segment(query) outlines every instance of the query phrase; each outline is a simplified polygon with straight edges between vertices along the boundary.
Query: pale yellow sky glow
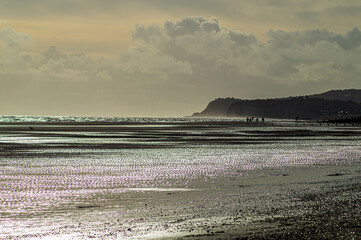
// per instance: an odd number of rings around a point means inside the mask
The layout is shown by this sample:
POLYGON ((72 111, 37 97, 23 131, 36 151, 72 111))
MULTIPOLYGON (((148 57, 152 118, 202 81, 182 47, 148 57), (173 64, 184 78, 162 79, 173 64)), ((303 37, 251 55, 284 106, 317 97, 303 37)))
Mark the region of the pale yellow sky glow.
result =
POLYGON ((33 0, 0 0, 0 114, 63 115, 150 116, 184 116, 203 109, 208 102, 215 98, 229 96, 243 98, 277 97, 299 94, 308 94, 332 89, 361 87, 361 52, 360 48, 361 38, 361 2, 353 0, 346 1, 326 0, 317 1, 305 0, 258 0, 250 1, 228 0, 128 0, 119 1, 81 0, 77 1, 33 0), (13 95, 20 96, 15 100, 9 101, 13 95))

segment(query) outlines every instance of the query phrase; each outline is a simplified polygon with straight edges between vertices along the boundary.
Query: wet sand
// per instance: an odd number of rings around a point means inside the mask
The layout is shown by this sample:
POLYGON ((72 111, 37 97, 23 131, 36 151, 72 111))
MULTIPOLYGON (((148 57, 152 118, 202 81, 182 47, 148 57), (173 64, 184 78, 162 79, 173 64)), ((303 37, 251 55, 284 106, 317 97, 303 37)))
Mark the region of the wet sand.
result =
POLYGON ((0 124, 0 183, 0 239, 6 239, 157 239, 358 239, 361 235, 361 186, 361 127, 321 126, 291 122, 247 123, 236 121, 219 122, 210 120, 201 122, 158 122, 136 123, 131 122, 111 123, 107 122, 87 123, 26 123, 0 124))
MULTIPOLYGON (((271 203, 265 213, 257 212, 257 215, 263 216, 262 219, 250 221, 242 221, 242 217, 239 216, 232 219, 224 220, 215 227, 209 228, 204 232, 186 236, 177 239, 359 239, 361 235, 361 213, 360 204, 361 188, 360 179, 361 181, 360 169, 349 168, 327 167, 328 170, 322 169, 304 169, 300 171, 300 175, 309 174, 320 176, 308 182, 300 181, 303 176, 288 175, 287 177, 293 179, 298 178, 298 181, 286 184, 296 185, 280 191, 284 198, 288 200, 291 207, 286 204, 282 205, 274 206, 276 200, 272 197, 268 198, 271 203), (341 178, 346 171, 349 176, 346 178, 341 178), (302 185, 307 185, 306 189, 302 185)), ((273 189, 275 184, 281 184, 278 182, 267 185, 273 189)), ((279 200, 278 204, 284 202, 284 200, 279 200)))

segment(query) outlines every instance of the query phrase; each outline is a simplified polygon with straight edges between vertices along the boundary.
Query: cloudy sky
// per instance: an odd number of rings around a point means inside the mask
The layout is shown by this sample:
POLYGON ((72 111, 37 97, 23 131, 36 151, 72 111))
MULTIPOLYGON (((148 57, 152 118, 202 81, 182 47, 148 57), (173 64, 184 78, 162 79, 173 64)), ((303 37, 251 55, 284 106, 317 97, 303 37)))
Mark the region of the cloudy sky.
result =
POLYGON ((334 89, 361 88, 361 1, 354 0, 175 0, 0 0, 0 115, 153 116, 185 116, 204 109, 209 101, 219 97, 233 97, 247 99, 279 97, 311 94, 334 89))

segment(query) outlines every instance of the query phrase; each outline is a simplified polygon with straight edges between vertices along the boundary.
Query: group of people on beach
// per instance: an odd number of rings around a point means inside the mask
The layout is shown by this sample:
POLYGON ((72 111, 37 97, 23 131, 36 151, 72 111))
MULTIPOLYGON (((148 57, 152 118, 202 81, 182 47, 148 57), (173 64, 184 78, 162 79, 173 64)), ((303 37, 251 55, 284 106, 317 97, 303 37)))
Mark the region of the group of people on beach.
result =
MULTIPOLYGON (((249 122, 254 122, 252 121, 259 122, 259 118, 257 117, 258 118, 251 117, 247 117, 246 121, 249 122)), ((261 120, 262 120, 262 122, 263 124, 265 120, 263 116, 261 120)))

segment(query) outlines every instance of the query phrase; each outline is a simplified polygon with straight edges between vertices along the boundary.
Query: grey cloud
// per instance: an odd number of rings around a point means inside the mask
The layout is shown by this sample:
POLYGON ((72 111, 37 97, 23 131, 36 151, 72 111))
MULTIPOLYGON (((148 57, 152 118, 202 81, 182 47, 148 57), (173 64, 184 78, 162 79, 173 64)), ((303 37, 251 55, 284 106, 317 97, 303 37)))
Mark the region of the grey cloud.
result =
POLYGON ((151 42, 155 41, 153 40, 160 37, 161 37, 163 33, 162 32, 160 28, 158 26, 154 25, 147 27, 146 27, 142 25, 137 25, 132 33, 132 36, 134 40, 140 39, 144 41, 151 42))
POLYGON ((21 47, 28 43, 31 39, 27 34, 19 33, 10 28, 0 28, 0 44, 5 43, 1 49, 0 47, 0 75, 15 79, 20 78, 24 78, 41 81, 78 81, 82 82, 87 81, 98 81, 103 80, 110 81, 112 78, 106 75, 106 69, 110 68, 111 64, 100 58, 96 59, 81 53, 75 54, 66 54, 62 53, 54 46, 50 46, 47 51, 40 55, 27 53, 21 47))
POLYGON ((134 12, 129 12, 129 9, 139 11, 140 7, 151 9, 162 9, 168 12, 174 10, 181 8, 190 9, 207 9, 221 11, 225 8, 229 8, 232 9, 231 5, 239 1, 231 0, 227 0, 227 5, 217 0, 152 0, 153 1, 145 0, 108 0, 104 1, 94 0, 79 0, 75 1, 71 0, 64 0, 60 1, 54 0, 34 0, 30 1, 26 0, 19 0, 15 1, 11 0, 2 0, 2 8, 0 9, 0 13, 2 16, 6 16, 10 13, 30 17, 39 17, 53 15, 61 15, 86 14, 102 13, 106 12, 108 14, 128 14, 130 15, 134 12), (43 10, 42 14, 38 14, 40 9, 43 10))
MULTIPOLYGON (((96 96, 104 98, 103 103, 117 105, 130 111, 132 107, 141 113, 142 111, 159 115, 165 109, 185 115, 198 110, 210 100, 217 97, 229 96, 245 98, 276 97, 287 95, 306 94, 340 87, 361 88, 361 61, 360 32, 356 27, 345 34, 338 34, 326 29, 317 29, 302 31, 269 31, 267 41, 262 41, 252 34, 248 34, 222 26, 216 18, 187 17, 175 22, 167 21, 164 25, 136 26, 133 32, 135 44, 128 49, 121 51, 116 59, 95 58, 83 53, 63 53, 55 47, 51 47, 38 57, 23 53, 19 48, 14 48, 7 45, 0 50, 5 52, 6 48, 13 49, 12 53, 16 55, 12 61, 25 66, 21 72, 28 79, 41 80, 50 86, 57 84, 61 86, 76 86, 77 100, 80 93, 86 99, 96 96), (87 88, 87 93, 81 93, 83 86, 87 88), (162 110, 156 107, 162 105, 162 110), (181 108, 175 110, 173 106, 181 108)), ((19 70, 6 67, 0 68, 0 76, 18 79, 19 70)))
MULTIPOLYGON (((214 18, 207 19, 202 17, 186 17, 176 22, 166 21, 163 26, 154 25, 148 26, 136 26, 132 37, 139 42, 136 45, 120 53, 118 59, 108 60, 96 59, 82 53, 76 54, 64 54, 57 50, 55 46, 51 46, 44 54, 38 65, 33 64, 35 73, 44 73, 45 78, 81 80, 103 80, 130 81, 134 79, 159 82, 170 81, 176 82, 182 79, 192 79, 192 85, 210 88, 220 80, 214 78, 215 72, 232 74, 228 81, 228 85, 238 85, 237 80, 253 77, 271 79, 289 84, 293 81, 327 81, 327 77, 332 78, 349 75, 346 79, 358 76, 360 55, 361 32, 356 28, 343 35, 322 29, 288 32, 271 30, 268 34, 268 42, 262 42, 255 35, 243 33, 220 25, 218 19, 214 18), (338 73, 333 75, 309 73, 321 70, 326 71, 327 67, 331 72, 338 73), (345 68, 350 69, 346 74, 345 68), (343 66, 337 68, 333 66, 343 66)), ((30 62, 34 59, 23 56, 23 62, 30 62)), ((14 35, 14 31, 7 30, 8 35, 14 35)), ((26 39, 26 35, 16 34, 26 39)), ((18 39, 7 37, 5 39, 18 39)))
POLYGON ((121 53, 119 57, 119 62, 117 63, 119 67, 123 72, 130 73, 147 73, 151 74, 158 73, 167 75, 173 73, 184 73, 188 74, 192 72, 191 65, 190 67, 189 63, 178 60, 173 57, 163 53, 153 45, 147 46, 143 45, 139 45, 132 48, 127 51, 121 53))
POLYGON ((23 71, 25 70, 33 64, 33 56, 28 53, 24 52, 24 47, 32 43, 32 38, 25 34, 16 31, 10 27, 4 27, 0 29, 0 71, 4 72, 23 71))
POLYGON ((109 75, 107 71, 103 70, 104 71, 99 71, 96 76, 96 79, 102 81, 111 81, 111 77, 109 75))
POLYGON ((212 18, 208 20, 202 17, 186 17, 175 23, 168 21, 164 24, 165 29, 168 35, 172 37, 189 34, 194 34, 195 32, 202 31, 210 32, 214 31, 215 32, 219 32, 220 28, 218 24, 218 20, 216 18, 212 18))
POLYGON ((332 43, 337 43, 341 47, 346 50, 351 50, 360 46, 361 44, 361 33, 356 27, 344 35, 340 34, 336 34, 325 29, 306 30, 302 32, 299 31, 293 32, 275 31, 271 30, 268 34, 268 36, 272 45, 277 48, 288 48, 294 45, 299 45, 303 46, 308 45, 314 45, 319 42, 326 41, 332 43))
POLYGON ((10 27, 2 27, 4 28, 0 28, 0 45, 1 43, 5 44, 5 47, 10 48, 19 47, 24 45, 32 41, 32 38, 29 36, 25 34, 17 32, 12 28, 10 27))
POLYGON ((245 34, 234 30, 230 30, 229 33, 230 39, 236 43, 238 45, 245 45, 258 44, 259 42, 257 38, 257 37, 252 34, 245 34))
POLYGON ((359 1, 356 2, 349 6, 338 6, 329 8, 324 12, 326 13, 334 16, 336 15, 339 17, 349 17, 353 15, 358 16, 360 16, 359 15, 361 11, 361 6, 359 1))
POLYGON ((336 35, 335 37, 335 41, 343 48, 347 50, 351 50, 360 46, 361 44, 361 32, 356 28, 354 28, 354 29, 348 32, 345 36, 341 35, 336 35))
MULTIPOLYGON (((176 22, 166 22, 163 27, 158 26, 142 27, 138 39, 143 41, 144 46, 151 47, 163 55, 170 56, 176 60, 180 60, 190 64, 192 71, 191 77, 196 85, 206 87, 211 93, 213 85, 219 87, 219 82, 224 82, 229 88, 229 92, 241 82, 247 82, 247 79, 265 79, 276 84, 284 84, 290 87, 300 86, 302 82, 306 85, 317 82, 323 82, 327 89, 319 89, 326 90, 334 86, 339 86, 338 82, 344 81, 345 85, 361 86, 361 82, 355 85, 355 79, 360 79, 361 67, 360 31, 355 28, 345 34, 337 34, 326 29, 317 29, 288 32, 271 30, 268 34, 268 42, 261 42, 255 35, 247 34, 219 25, 217 18, 207 19, 200 17, 187 17, 176 22), (211 22, 215 27, 211 31, 203 25, 211 22), (229 76, 227 80, 214 76, 229 76)), ((255 87, 258 83, 251 83, 248 88, 255 87)), ((169 77, 177 82, 177 76, 169 77)))
POLYGON ((65 58, 67 57, 66 54, 62 54, 57 50, 56 46, 50 46, 46 52, 44 54, 43 52, 44 61, 47 62, 52 59, 53 60, 57 60, 61 58, 65 58))
POLYGON ((142 40, 146 46, 152 45, 152 47, 163 53, 183 61, 190 62, 196 60, 188 57, 191 55, 200 57, 198 61, 216 59, 224 57, 229 59, 229 55, 238 54, 241 52, 247 52, 247 48, 240 48, 243 46, 245 47, 254 44, 256 45, 260 43, 254 35, 242 33, 238 31, 220 26, 217 18, 206 19, 202 17, 186 17, 175 23, 169 21, 165 22, 164 27, 154 26, 137 26, 133 34, 134 39, 142 40))
POLYGON ((361 6, 360 1, 350 0, 346 1, 332 0, 320 0, 316 1, 304 0, 300 1, 280 0, 255 0, 251 1, 227 0, 220 1, 216 0, 134 0, 108 0, 104 1, 96 0, 64 0, 60 1, 52 0, 34 0, 30 1, 20 0, 1 0, 0 17, 13 20, 14 16, 30 19, 55 19, 72 17, 73 16, 77 18, 96 19, 105 15, 114 17, 114 19, 127 19, 131 18, 136 21, 138 14, 153 17, 156 15, 158 19, 169 15, 180 17, 188 14, 192 15, 201 13, 206 16, 217 16, 222 19, 239 26, 249 26, 248 30, 257 29, 259 34, 261 28, 263 32, 268 28, 298 29, 301 28, 324 26, 334 30, 336 26, 338 31, 343 30, 352 26, 359 21, 359 10, 361 6), (142 9, 141 14, 139 9, 142 9))
POLYGON ((88 75, 86 71, 77 70, 66 68, 65 68, 63 63, 60 61, 55 61, 51 59, 52 60, 49 60, 47 64, 44 64, 40 66, 37 70, 38 70, 40 80, 47 81, 88 81, 88 75))

